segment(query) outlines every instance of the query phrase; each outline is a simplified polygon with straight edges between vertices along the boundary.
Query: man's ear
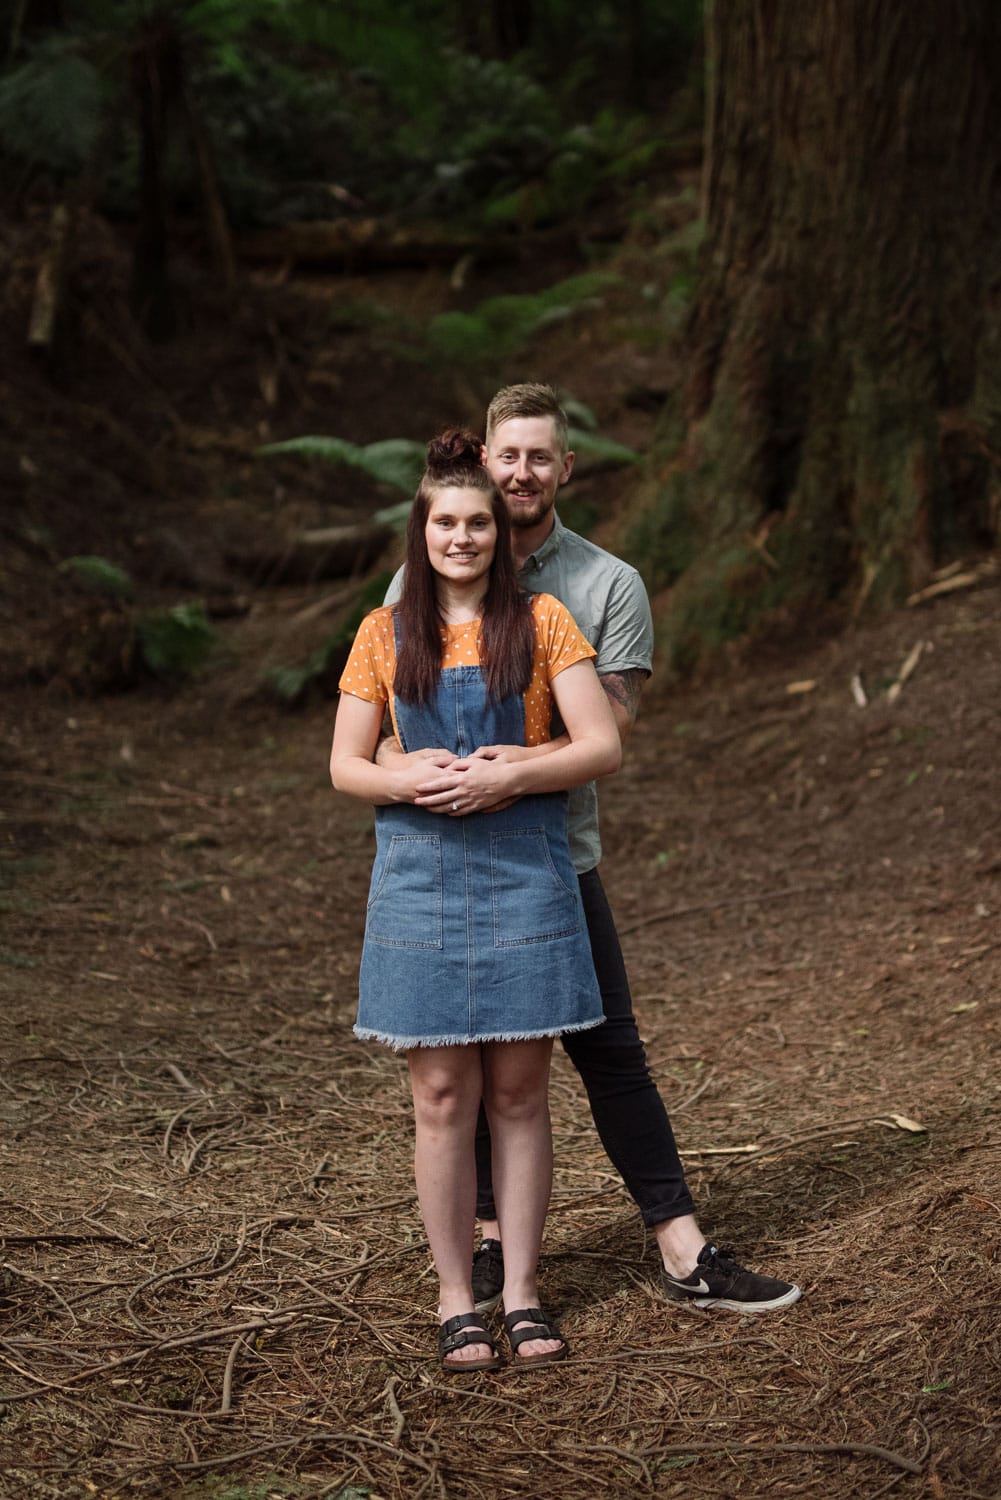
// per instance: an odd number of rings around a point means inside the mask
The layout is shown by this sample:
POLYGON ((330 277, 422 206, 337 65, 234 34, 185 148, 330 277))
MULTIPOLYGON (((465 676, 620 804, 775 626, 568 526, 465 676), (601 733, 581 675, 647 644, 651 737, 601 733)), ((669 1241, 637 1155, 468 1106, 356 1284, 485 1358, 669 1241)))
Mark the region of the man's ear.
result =
POLYGON ((573 469, 575 457, 575 453, 571 451, 564 456, 562 472, 559 481, 560 486, 567 484, 571 477, 573 469))
POLYGON ((480 454, 480 462, 485 467, 487 463, 487 448, 485 443, 481 443, 480 454))

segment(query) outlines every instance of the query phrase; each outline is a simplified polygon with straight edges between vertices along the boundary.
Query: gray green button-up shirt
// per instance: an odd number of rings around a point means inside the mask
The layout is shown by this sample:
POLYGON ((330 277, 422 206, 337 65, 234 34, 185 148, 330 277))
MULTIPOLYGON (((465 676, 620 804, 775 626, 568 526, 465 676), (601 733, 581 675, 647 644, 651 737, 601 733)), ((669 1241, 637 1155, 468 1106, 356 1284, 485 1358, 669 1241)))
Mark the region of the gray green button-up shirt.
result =
MULTIPOLYGON (((518 577, 529 592, 552 594, 569 609, 580 629, 597 653, 595 665, 599 675, 639 670, 649 675, 652 667, 653 627, 649 602, 641 578, 633 567, 565 527, 554 513, 554 528, 538 550, 525 561, 518 577)), ((575 867, 580 874, 598 865, 601 855, 596 786, 593 782, 569 792, 568 823, 570 849, 575 867)), ((384 603, 394 603, 400 597, 402 567, 392 579, 384 603)), ((557 722, 554 735, 563 731, 557 722)))

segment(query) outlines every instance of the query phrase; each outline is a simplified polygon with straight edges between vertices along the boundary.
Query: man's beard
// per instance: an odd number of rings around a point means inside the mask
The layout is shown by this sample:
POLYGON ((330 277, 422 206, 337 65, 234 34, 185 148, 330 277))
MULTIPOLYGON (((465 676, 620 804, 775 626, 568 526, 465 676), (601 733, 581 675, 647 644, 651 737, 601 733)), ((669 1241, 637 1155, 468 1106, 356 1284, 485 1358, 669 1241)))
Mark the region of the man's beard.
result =
POLYGON ((551 513, 555 503, 555 496, 551 499, 543 494, 539 494, 534 497, 532 502, 521 501, 515 508, 508 507, 508 512, 512 529, 528 529, 535 526, 542 520, 551 513))

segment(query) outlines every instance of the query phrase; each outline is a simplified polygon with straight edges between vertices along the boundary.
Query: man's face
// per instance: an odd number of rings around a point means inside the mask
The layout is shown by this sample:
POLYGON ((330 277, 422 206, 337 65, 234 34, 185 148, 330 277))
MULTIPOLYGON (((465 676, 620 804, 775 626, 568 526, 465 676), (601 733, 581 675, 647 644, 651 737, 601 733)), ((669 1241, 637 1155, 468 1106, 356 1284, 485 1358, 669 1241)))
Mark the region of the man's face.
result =
POLYGON ((537 526, 552 512, 558 489, 569 480, 575 455, 561 453, 553 419, 549 417, 511 418, 497 425, 483 451, 484 462, 504 498, 513 527, 526 529, 537 526))

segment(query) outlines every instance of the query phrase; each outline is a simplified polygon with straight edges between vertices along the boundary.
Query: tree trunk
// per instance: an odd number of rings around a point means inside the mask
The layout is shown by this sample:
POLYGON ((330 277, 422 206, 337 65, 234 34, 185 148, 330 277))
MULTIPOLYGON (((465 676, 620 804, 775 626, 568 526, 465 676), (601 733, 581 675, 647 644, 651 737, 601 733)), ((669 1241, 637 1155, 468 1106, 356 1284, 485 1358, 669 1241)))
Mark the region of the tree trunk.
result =
POLYGON ((225 297, 232 301, 237 287, 236 260, 232 237, 220 187, 211 145, 201 115, 185 80, 181 101, 187 129, 198 187, 207 246, 214 271, 225 297))
POLYGON ((180 47, 168 17, 154 16, 137 39, 133 56, 133 74, 137 97, 140 146, 139 181, 139 216, 132 263, 131 302, 134 315, 152 339, 168 338, 175 330, 176 316, 168 266, 167 194, 164 173, 169 114, 179 99, 183 74, 180 47))
POLYGON ((658 470, 644 494, 631 545, 649 560, 650 584, 674 585, 662 619, 674 661, 681 666, 760 620, 803 619, 831 600, 853 608, 892 604, 923 583, 942 557, 996 541, 996 493, 1001 481, 1001 328, 996 250, 1001 215, 1001 8, 995 1, 884 0, 707 0, 707 119, 703 198, 705 241, 689 335, 687 383, 662 433, 658 470))

